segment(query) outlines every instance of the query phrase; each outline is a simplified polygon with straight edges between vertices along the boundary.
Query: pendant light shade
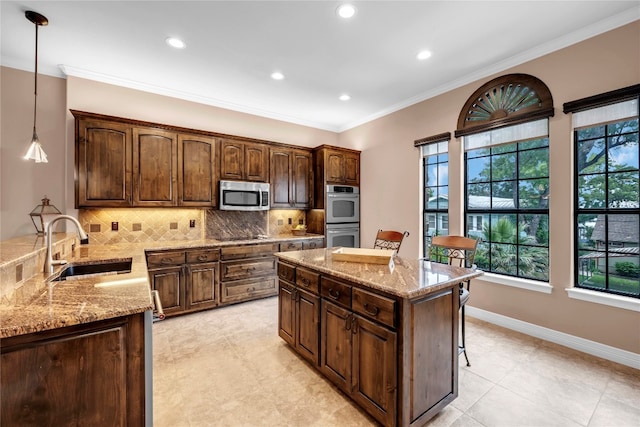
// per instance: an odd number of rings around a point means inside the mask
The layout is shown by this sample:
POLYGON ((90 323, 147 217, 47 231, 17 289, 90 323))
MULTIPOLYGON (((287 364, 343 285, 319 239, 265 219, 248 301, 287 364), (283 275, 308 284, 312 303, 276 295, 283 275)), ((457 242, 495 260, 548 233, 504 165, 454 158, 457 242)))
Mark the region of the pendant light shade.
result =
POLYGON ((27 152, 23 159, 28 160, 33 160, 37 163, 48 163, 47 156, 42 147, 37 134, 36 128, 37 106, 37 91, 38 69, 38 27, 48 25, 48 19, 42 15, 32 11, 26 11, 25 14, 26 18, 35 25, 35 62, 34 85, 34 115, 33 134, 31 142, 27 152))

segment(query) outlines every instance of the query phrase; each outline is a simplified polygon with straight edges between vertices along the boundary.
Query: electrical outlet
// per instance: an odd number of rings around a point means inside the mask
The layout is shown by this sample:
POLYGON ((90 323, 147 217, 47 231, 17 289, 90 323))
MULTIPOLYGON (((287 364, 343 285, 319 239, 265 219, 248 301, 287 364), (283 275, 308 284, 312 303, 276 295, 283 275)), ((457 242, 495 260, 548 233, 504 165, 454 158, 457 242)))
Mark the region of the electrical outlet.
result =
POLYGON ((114 221, 114 222, 111 223, 111 230, 114 231, 118 231, 119 225, 119 223, 114 221))
POLYGON ((288 218, 288 224, 291 225, 292 223, 292 218, 288 218))
POLYGON ((190 228, 194 228, 195 226, 196 221, 195 219, 191 219, 189 223, 190 228))
POLYGON ((304 220, 303 219, 299 219, 298 222, 299 225, 303 225, 304 224, 304 220))

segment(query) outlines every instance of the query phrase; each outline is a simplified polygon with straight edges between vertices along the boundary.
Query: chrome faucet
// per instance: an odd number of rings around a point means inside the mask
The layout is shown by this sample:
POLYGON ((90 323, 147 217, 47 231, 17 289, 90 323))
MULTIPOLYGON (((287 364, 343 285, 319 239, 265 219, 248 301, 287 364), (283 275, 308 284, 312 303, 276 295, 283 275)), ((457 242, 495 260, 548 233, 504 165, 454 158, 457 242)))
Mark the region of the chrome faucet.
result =
POLYGON ((82 244, 88 244, 88 236, 76 218, 68 215, 59 215, 54 218, 47 224, 45 233, 46 235, 46 241, 47 247, 44 268, 44 273, 53 274, 54 270, 54 265, 66 264, 67 260, 52 260, 52 232, 54 224, 59 220, 68 219, 76 225, 77 230, 81 245, 82 244))

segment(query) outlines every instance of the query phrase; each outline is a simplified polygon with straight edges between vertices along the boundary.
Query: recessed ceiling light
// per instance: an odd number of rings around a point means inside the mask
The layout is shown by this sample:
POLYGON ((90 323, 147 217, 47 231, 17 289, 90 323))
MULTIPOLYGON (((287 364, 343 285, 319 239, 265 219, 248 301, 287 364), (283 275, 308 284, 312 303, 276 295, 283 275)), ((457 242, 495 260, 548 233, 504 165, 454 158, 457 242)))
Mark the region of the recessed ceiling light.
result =
POLYGON ((351 99, 350 95, 346 94, 341 94, 343 95, 340 95, 339 99, 342 101, 347 101, 351 99))
POLYGON ((186 43, 181 40, 177 38, 173 37, 167 37, 165 41, 170 46, 178 49, 182 49, 186 47, 186 43))
POLYGON ((343 4, 338 7, 337 9, 337 13, 341 18, 348 19, 354 16, 356 12, 356 8, 352 5, 347 3, 348 4, 343 4))
POLYGON ((427 50, 422 50, 424 51, 420 51, 417 55, 417 59, 420 60, 424 60, 430 57, 431 57, 432 53, 431 52, 427 50))
POLYGON ((284 75, 280 72, 274 72, 271 74, 271 78, 275 80, 282 80, 284 79, 284 75))

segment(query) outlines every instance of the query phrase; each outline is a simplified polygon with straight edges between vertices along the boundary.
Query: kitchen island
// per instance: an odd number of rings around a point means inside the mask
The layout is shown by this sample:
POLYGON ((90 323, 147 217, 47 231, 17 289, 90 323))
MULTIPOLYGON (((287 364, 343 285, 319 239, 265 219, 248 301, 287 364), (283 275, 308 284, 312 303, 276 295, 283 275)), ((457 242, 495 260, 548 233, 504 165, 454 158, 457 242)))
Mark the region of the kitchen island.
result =
POLYGON ((337 261, 332 255, 337 248, 277 253, 279 285, 279 335, 304 358, 374 418, 385 426, 422 426, 458 396, 458 335, 459 283, 482 275, 481 271, 416 260, 395 257, 392 265, 337 261))

